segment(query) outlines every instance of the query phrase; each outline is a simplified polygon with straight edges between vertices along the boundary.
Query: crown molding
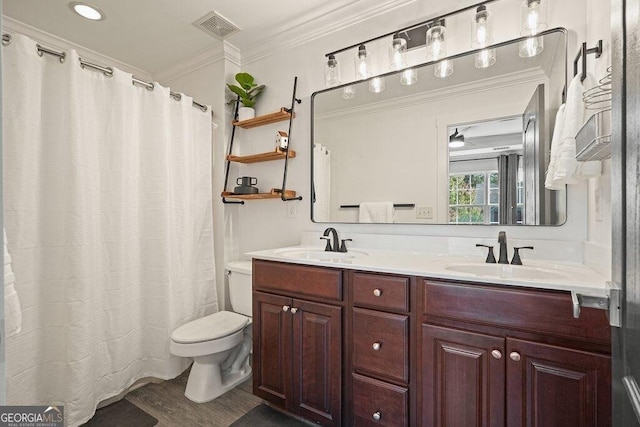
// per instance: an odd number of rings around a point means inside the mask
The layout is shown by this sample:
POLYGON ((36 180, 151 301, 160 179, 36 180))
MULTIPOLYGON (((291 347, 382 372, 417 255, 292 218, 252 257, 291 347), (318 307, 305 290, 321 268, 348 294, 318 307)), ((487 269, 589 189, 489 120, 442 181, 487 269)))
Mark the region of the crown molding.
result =
POLYGON ((134 75, 138 78, 149 81, 152 80, 152 74, 145 70, 133 66, 70 41, 19 21, 2 14, 2 32, 13 32, 22 34, 52 48, 65 51, 71 49, 76 50, 83 59, 88 59, 101 65, 108 66, 114 66, 121 70, 134 75))
POLYGON ((241 52, 239 48, 232 44, 224 40, 224 56, 226 60, 239 67, 242 65, 241 56, 241 52))
POLYGON ((367 7, 362 8, 359 1, 353 1, 320 17, 302 22, 294 22, 278 33, 251 44, 242 49, 242 66, 261 60, 281 51, 303 45, 349 27, 387 13, 415 2, 417 0, 386 0, 367 7))

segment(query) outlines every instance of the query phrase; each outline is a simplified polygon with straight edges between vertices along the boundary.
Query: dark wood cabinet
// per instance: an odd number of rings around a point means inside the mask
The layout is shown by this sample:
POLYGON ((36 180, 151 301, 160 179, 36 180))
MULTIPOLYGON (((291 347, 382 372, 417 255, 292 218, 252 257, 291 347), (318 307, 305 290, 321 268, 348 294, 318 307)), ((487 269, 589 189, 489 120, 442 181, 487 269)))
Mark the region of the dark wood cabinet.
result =
POLYGON ((422 426, 504 426, 505 414, 505 371, 504 367, 505 339, 497 337, 430 325, 422 325, 423 388, 422 393, 422 426))
POLYGON ((611 360, 606 351, 609 339, 608 324, 603 311, 584 309, 581 318, 573 319, 570 295, 563 292, 439 282, 424 280, 423 287, 422 355, 421 416, 423 426, 454 426, 463 425, 524 427, 535 426, 611 426, 611 360))
POLYGON ((294 266, 283 265, 281 270, 278 264, 259 262, 257 268, 254 262, 253 323, 253 386, 254 394, 290 412, 322 425, 342 425, 342 341, 343 307, 289 296, 291 294, 303 294, 314 298, 314 285, 318 290, 316 298, 336 297, 334 282, 341 279, 330 270, 301 267, 304 273, 313 276, 307 278, 294 266), (292 277, 297 278, 299 291, 291 283, 292 277), (313 275, 314 269, 321 273, 318 277, 313 275), (255 290, 265 283, 263 289, 270 291, 255 290), (270 292, 280 292, 286 295, 279 295, 270 292), (283 290, 277 287, 282 284, 283 290))
POLYGON ((507 381, 507 426, 571 426, 582 427, 611 425, 611 360, 608 356, 521 340, 508 338, 506 363, 507 381))

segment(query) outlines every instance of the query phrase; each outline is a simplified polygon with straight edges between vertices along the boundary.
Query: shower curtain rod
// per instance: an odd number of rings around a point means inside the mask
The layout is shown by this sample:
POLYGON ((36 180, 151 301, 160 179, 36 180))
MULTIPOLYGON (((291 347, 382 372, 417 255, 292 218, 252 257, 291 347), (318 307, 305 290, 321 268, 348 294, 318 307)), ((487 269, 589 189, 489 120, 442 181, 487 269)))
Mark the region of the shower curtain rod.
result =
MULTIPOLYGON (((89 68, 101 72, 110 77, 113 75, 113 67, 105 67, 79 58, 81 68, 89 68)), ((45 53, 59 58, 61 63, 65 61, 66 57, 66 53, 50 49, 37 43, 36 46, 39 57, 44 55, 45 53)), ((155 89, 155 84, 152 82, 148 82, 140 79, 132 75, 132 83, 142 86, 151 91, 155 89)), ((10 44, 12 38, 10 34, 2 34, 2 43, 5 47, 10 44)), ((193 100, 192 103, 193 107, 198 108, 204 112, 208 111, 208 107, 193 100)), ((170 96, 177 101, 181 101, 182 94, 170 91, 170 96)), ((213 117, 214 113, 212 109, 211 114, 213 117)))

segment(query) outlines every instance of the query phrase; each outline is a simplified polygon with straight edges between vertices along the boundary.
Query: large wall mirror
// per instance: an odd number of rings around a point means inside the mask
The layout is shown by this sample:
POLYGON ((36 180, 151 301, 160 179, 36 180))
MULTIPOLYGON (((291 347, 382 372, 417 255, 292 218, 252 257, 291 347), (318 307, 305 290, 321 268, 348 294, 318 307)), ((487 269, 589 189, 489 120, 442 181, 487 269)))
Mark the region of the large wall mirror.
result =
POLYGON ((554 191, 544 189, 544 175, 548 164, 553 120, 561 103, 566 82, 567 34, 563 28, 543 32, 538 38, 545 48, 535 57, 519 57, 520 44, 531 42, 525 38, 495 45, 496 63, 487 68, 475 68, 476 50, 450 58, 454 72, 446 78, 435 77, 433 63, 413 67, 417 81, 408 86, 407 70, 383 75, 385 89, 381 92, 371 91, 377 83, 370 79, 317 92, 312 95, 312 221, 317 222, 346 223, 373 222, 381 223, 559 225, 566 221, 566 190, 554 191))

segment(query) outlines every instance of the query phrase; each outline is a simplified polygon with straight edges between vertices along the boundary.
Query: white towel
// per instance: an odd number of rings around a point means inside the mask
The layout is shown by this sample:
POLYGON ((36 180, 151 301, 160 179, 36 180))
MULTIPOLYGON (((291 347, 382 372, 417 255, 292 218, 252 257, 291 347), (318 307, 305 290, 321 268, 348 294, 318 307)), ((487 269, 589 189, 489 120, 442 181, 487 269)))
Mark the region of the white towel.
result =
POLYGON ((394 208, 392 202, 361 202, 359 206, 359 223, 393 223, 394 208))
POLYGON ((5 334, 8 337, 18 334, 21 330, 22 320, 22 314, 20 306, 19 298, 14 286, 15 282, 15 276, 11 267, 11 257, 8 250, 6 232, 3 228, 4 240, 4 257, 5 261, 4 268, 4 280, 5 302, 5 334))
POLYGON ((583 165, 579 166, 579 162, 575 159, 576 151, 576 142, 575 138, 578 132, 586 121, 586 109, 582 98, 583 94, 586 89, 594 86, 594 79, 589 73, 583 84, 580 75, 576 75, 571 81, 568 88, 560 142, 556 150, 556 165, 552 176, 548 186, 545 180, 545 187, 555 189, 560 188, 566 184, 574 184, 579 182, 579 179, 584 179, 600 175, 601 170, 600 161, 590 162, 583 162, 583 165))

